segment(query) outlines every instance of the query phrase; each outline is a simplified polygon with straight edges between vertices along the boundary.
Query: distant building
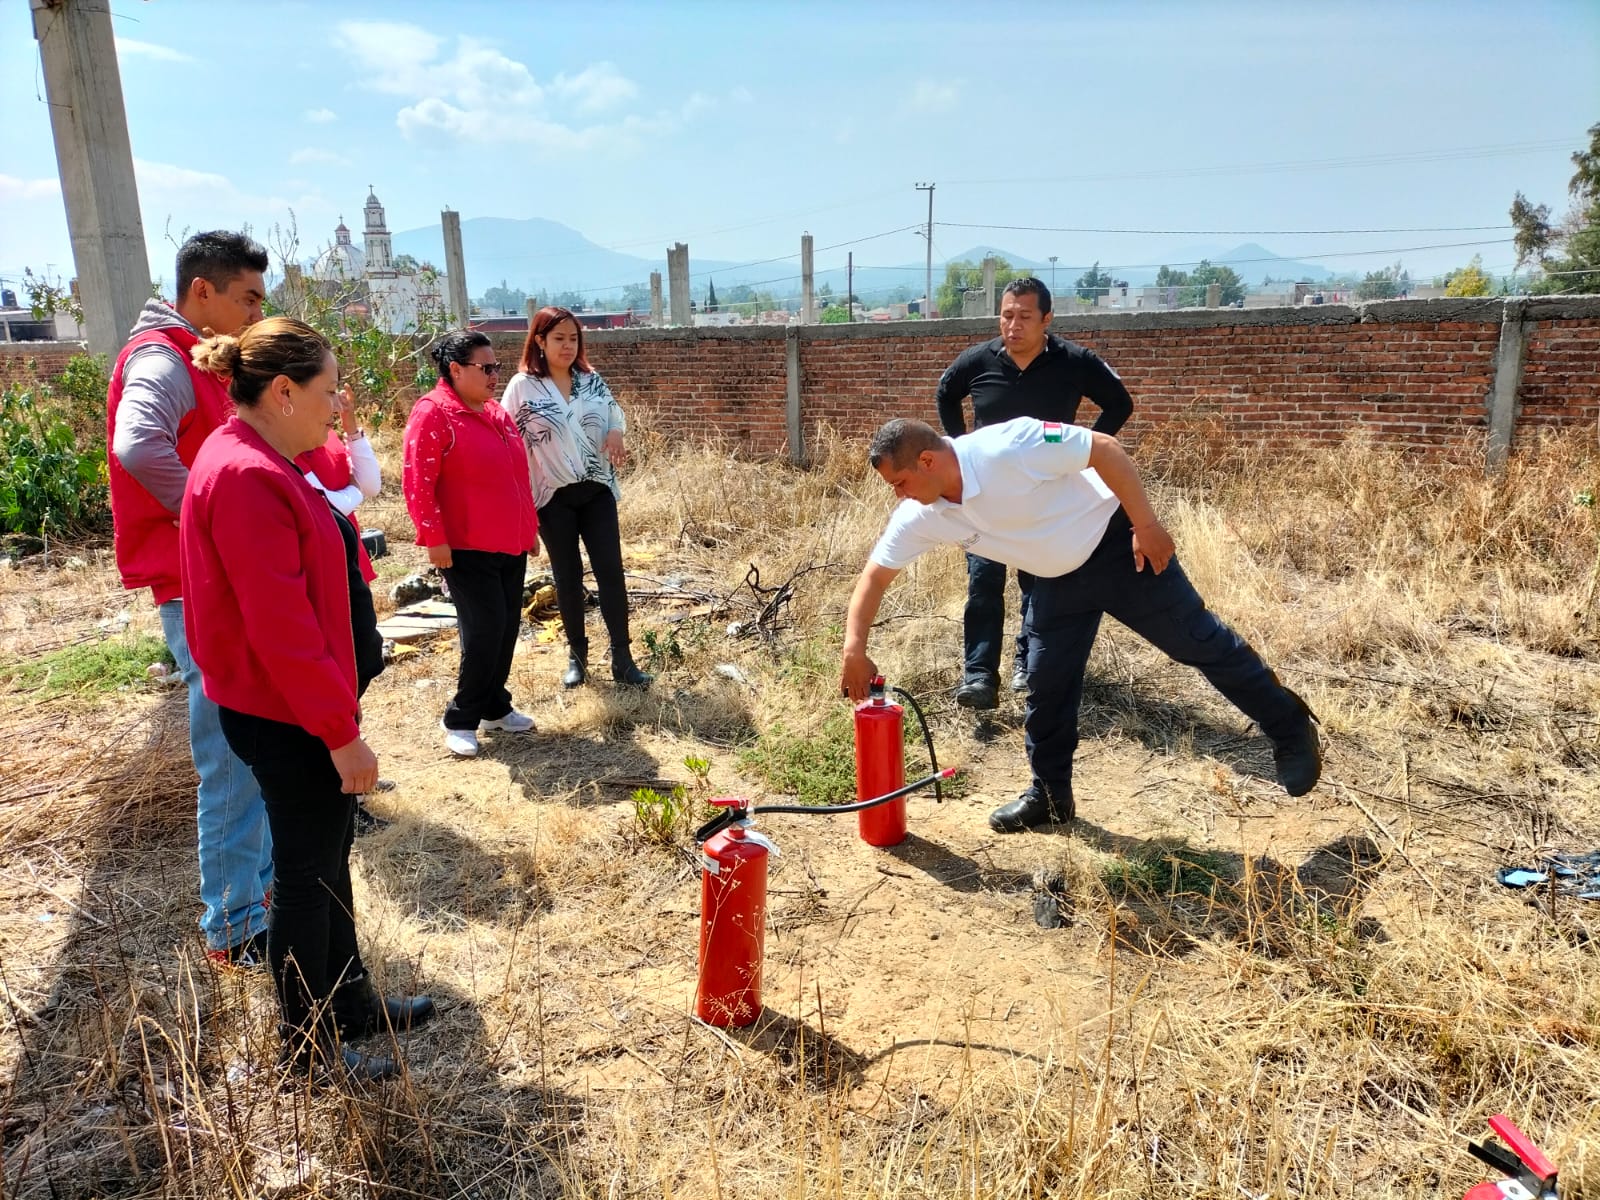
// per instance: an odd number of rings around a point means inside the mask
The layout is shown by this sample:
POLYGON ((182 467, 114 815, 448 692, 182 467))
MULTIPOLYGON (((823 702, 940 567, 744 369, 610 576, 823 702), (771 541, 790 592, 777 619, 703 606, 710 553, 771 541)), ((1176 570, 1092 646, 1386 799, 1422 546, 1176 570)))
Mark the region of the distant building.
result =
POLYGON ((382 204, 370 187, 364 208, 364 246, 356 247, 341 216, 333 244, 315 259, 308 273, 309 280, 345 300, 345 310, 366 312, 377 326, 393 333, 410 332, 426 326, 449 323, 447 276, 428 263, 418 263, 405 255, 396 260, 382 204))

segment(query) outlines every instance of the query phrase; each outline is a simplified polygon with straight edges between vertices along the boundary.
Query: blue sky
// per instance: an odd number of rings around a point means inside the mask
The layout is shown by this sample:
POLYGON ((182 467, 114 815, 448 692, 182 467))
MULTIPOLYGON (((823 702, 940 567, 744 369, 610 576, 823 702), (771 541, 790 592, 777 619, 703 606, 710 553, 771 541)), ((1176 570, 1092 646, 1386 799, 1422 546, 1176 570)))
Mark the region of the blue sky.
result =
MULTIPOLYGON (((823 246, 852 241, 858 265, 920 262, 926 199, 913 184, 936 181, 935 259, 986 243, 1040 259, 1124 265, 1180 260, 1185 248, 1255 241, 1288 258, 1360 252, 1321 260, 1338 270, 1402 260, 1421 276, 1482 256, 1488 268, 1510 269, 1509 233, 1450 228, 1503 225, 1515 190, 1562 210, 1571 155, 1600 116, 1600 6, 1594 0, 1378 3, 1034 3, 1011 7, 920 1, 570 3, 110 0, 153 275, 171 276, 169 231, 250 224, 259 235, 294 212, 307 256, 327 241, 340 214, 357 230, 368 183, 376 186, 395 232, 434 223, 446 204, 468 216, 542 217, 566 223, 602 245, 653 258, 681 238, 697 256, 743 261, 796 253, 802 230, 823 246), (1192 233, 1087 233, 1067 229, 1197 231, 1192 233), (1331 235, 1291 230, 1419 230, 1331 235)), ((71 256, 27 0, 0 0, 0 276, 14 279, 24 265, 70 275, 71 256)), ((844 247, 818 254, 818 268, 844 264, 844 247)))

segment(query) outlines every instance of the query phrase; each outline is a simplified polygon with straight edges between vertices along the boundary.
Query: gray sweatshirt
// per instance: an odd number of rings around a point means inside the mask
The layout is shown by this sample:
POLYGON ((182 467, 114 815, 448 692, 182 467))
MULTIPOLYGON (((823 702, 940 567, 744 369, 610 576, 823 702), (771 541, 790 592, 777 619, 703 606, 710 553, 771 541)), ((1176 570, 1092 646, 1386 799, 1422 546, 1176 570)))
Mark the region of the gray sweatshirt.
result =
MULTIPOLYGON (((123 390, 112 430, 112 451, 127 472, 176 516, 179 512, 189 472, 178 456, 176 444, 180 422, 196 406, 191 373, 176 348, 165 342, 141 346, 130 355, 123 368, 123 390)), ((154 297, 146 301, 131 333, 135 335, 154 329, 180 327, 198 333, 173 307, 154 297)))

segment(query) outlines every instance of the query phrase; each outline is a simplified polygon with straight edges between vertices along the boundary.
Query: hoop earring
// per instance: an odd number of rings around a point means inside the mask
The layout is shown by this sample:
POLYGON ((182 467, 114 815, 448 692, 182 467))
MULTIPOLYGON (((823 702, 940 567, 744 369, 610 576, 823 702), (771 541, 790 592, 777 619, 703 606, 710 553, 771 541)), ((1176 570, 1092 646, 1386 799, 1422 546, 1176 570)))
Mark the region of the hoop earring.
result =
POLYGON ((283 417, 287 418, 292 416, 294 412, 294 408, 291 403, 287 403, 281 406, 280 411, 283 417))

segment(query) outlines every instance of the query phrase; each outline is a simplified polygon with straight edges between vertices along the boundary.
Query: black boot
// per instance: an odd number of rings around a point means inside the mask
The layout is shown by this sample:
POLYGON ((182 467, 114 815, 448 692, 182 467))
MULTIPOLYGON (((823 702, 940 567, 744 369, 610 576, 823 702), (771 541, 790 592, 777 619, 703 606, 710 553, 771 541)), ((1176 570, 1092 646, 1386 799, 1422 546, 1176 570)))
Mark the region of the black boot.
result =
POLYGON ((1070 785, 1063 784, 1050 788, 1035 780, 1016 800, 993 811, 988 819, 991 828, 1001 833, 1019 832, 1029 828, 1070 822, 1075 814, 1070 785))
POLYGON ((630 657, 619 659, 613 657, 612 674, 614 682, 620 686, 634 688, 642 690, 650 687, 654 680, 653 676, 641 670, 630 657))
POLYGON ((980 711, 992 710, 997 707, 998 701, 996 681, 992 677, 980 676, 965 678, 955 691, 955 700, 959 706, 980 711))
POLYGON ((291 1024, 280 1023, 278 1032, 283 1041, 278 1060, 291 1079, 308 1079, 319 1083, 358 1082, 375 1082, 392 1078, 399 1073, 399 1065, 392 1057, 363 1053, 339 1042, 325 1030, 314 1034, 291 1024))
POLYGON ((1278 780, 1290 796, 1297 797, 1307 794, 1314 788, 1320 777, 1323 761, 1316 725, 1319 719, 1300 696, 1289 689, 1285 688, 1300 710, 1298 723, 1289 734, 1273 738, 1275 767, 1278 780))
POLYGON ((569 656, 569 662, 566 670, 562 677, 563 687, 570 689, 580 686, 587 681, 587 663, 585 658, 577 655, 569 656))
POLYGON ((391 998, 382 996, 372 983, 369 975, 364 972, 339 987, 334 993, 332 1007, 339 1036, 345 1040, 354 1040, 391 1030, 403 1032, 428 1021, 435 1014, 435 1004, 429 996, 391 998))

